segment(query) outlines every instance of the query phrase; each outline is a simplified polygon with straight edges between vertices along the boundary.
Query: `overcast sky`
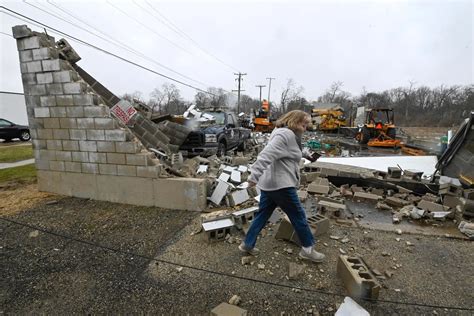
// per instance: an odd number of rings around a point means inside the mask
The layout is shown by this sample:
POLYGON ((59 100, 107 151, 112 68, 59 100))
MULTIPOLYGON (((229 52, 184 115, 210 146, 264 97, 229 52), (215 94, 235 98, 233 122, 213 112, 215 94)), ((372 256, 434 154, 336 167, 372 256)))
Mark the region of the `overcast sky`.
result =
MULTIPOLYGON (((245 93, 258 98, 257 84, 269 84, 265 77, 276 77, 272 84, 271 99, 279 102, 279 95, 288 78, 293 78, 297 85, 303 86, 308 100, 314 100, 335 81, 342 81, 344 90, 356 95, 365 87, 367 91, 378 91, 407 85, 410 80, 419 85, 436 86, 473 84, 473 20, 474 14, 472 1, 303 1, 155 1, 149 0, 123 1, 27 1, 29 3, 78 25, 85 29, 77 28, 21 1, 2 1, 2 5, 79 38, 160 72, 204 89, 211 85, 229 90, 236 89, 234 71, 247 72, 243 84, 245 93), (84 29, 112 41, 116 40, 138 51, 155 62, 149 61, 88 33, 84 29), (53 4, 81 19, 87 25, 58 9, 53 4), (183 77, 160 66, 157 62, 187 77, 183 77), (167 21, 171 21, 182 33, 173 28, 167 21), (102 34, 90 27, 100 30, 102 34)), ((152 90, 167 80, 123 62, 89 47, 70 41, 82 59, 78 64, 118 95, 140 90, 147 99, 152 90)), ((18 56, 15 41, 9 36, 0 33, 1 53, 1 71, 0 90, 22 92, 18 56)), ((1 32, 11 34, 11 27, 18 24, 26 24, 35 31, 42 31, 39 27, 0 13, 1 32)), ((185 99, 191 100, 197 91, 177 85, 185 99)), ((47 31, 58 39, 64 36, 47 31)))

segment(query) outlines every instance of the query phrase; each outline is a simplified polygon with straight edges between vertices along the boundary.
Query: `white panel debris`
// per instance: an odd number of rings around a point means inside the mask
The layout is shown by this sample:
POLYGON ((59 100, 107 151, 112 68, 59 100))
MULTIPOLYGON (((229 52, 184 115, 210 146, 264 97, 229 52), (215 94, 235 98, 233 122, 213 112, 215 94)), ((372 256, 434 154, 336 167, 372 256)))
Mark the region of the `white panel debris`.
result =
POLYGON ((197 174, 207 173, 206 172, 208 171, 208 167, 210 166, 207 165, 199 165, 197 172, 197 174))
POLYGON ((232 171, 230 178, 231 178, 231 182, 235 183, 239 183, 240 185, 241 181, 241 173, 239 171, 233 170, 235 171, 232 171))
POLYGON ((235 168, 230 166, 226 166, 224 169, 225 172, 232 173, 235 169, 235 168))
POLYGON ((248 171, 248 167, 243 165, 239 165, 241 166, 238 166, 238 171, 242 172, 246 172, 248 171))
POLYGON ((248 200, 249 198, 249 196, 247 190, 239 190, 232 192, 230 195, 232 201, 231 202, 233 205, 234 206, 238 205, 248 200))
POLYGON ((222 172, 218 179, 223 181, 228 182, 230 178, 230 175, 228 173, 222 172))
POLYGON ((234 225, 232 219, 228 218, 224 218, 226 219, 221 219, 214 221, 206 222, 202 223, 202 226, 205 231, 209 231, 213 230, 220 229, 233 226, 234 225))
POLYGON ((343 302, 340 306, 338 310, 336 311, 335 316, 370 316, 370 315, 365 309, 352 299, 349 297, 345 297, 344 301, 343 302))
POLYGON ((227 193, 229 189, 230 184, 220 180, 216 180, 218 181, 218 184, 212 194, 210 198, 211 202, 212 202, 217 205, 220 205, 221 202, 224 197, 227 193))

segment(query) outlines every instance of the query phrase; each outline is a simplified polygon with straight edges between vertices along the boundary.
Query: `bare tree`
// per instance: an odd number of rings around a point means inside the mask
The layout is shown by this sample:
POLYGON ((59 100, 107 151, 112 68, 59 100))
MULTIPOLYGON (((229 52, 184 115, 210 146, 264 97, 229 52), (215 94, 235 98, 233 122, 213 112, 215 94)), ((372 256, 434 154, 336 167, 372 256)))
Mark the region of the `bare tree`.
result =
POLYGON ((286 86, 281 93, 280 104, 280 109, 282 113, 284 113, 288 111, 288 105, 289 103, 298 99, 301 98, 303 91, 304 93, 304 88, 301 86, 297 87, 294 80, 290 78, 287 82, 286 86))
POLYGON ((154 89, 151 94, 150 94, 153 100, 155 105, 152 109, 152 113, 157 106, 160 114, 179 114, 181 109, 180 106, 182 102, 179 89, 173 84, 165 83, 161 87, 161 89, 157 88, 154 89))

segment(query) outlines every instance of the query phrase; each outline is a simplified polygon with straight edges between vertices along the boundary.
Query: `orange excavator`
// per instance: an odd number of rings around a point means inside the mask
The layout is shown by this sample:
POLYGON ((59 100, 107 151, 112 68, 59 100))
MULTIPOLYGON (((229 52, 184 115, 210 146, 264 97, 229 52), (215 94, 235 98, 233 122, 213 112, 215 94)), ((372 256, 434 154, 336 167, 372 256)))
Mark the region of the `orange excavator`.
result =
POLYGON ((266 133, 271 132, 274 128, 275 127, 272 120, 271 121, 270 112, 270 106, 268 101, 264 99, 262 102, 262 106, 256 113, 254 109, 253 130, 253 131, 266 133))
POLYGON ((400 147, 401 142, 395 138, 396 136, 396 127, 394 123, 394 114, 393 109, 383 108, 376 108, 374 109, 367 110, 366 115, 366 120, 363 126, 359 126, 359 130, 356 135, 356 140, 361 144, 366 144, 373 147, 400 147))

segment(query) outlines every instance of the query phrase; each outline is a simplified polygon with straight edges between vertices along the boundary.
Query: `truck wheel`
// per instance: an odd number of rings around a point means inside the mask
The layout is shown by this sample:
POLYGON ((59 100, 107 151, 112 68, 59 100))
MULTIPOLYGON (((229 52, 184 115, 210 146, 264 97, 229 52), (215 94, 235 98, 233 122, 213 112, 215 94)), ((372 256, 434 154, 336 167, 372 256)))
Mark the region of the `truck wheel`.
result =
POLYGON ((237 151, 239 151, 244 152, 247 148, 247 144, 246 146, 247 141, 246 140, 242 140, 244 141, 238 146, 237 151))
POLYGON ((363 127, 361 131, 356 136, 357 141, 361 144, 367 144, 370 139, 370 134, 369 130, 365 127, 363 127))
POLYGON ((218 143, 217 154, 218 157, 222 157, 225 156, 226 152, 226 144, 222 141, 218 143))
POLYGON ((21 141, 26 141, 30 140, 31 137, 29 131, 23 130, 25 131, 21 131, 20 136, 21 137, 19 137, 21 141))

